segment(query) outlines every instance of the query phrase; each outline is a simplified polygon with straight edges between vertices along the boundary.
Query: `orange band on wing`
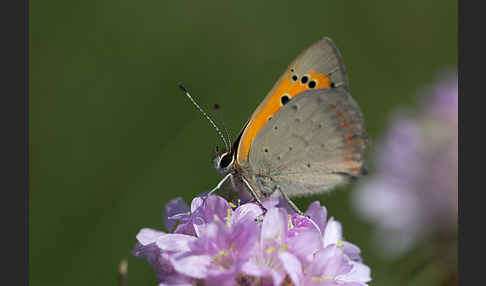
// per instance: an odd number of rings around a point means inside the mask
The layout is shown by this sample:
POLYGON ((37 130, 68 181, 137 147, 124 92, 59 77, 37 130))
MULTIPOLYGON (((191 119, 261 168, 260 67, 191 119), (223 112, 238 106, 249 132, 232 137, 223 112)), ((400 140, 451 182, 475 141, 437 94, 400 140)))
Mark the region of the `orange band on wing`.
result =
POLYGON ((307 84, 312 81, 316 81, 316 85, 313 89, 318 88, 331 88, 329 76, 312 71, 306 74, 309 78, 305 84, 302 83, 300 77, 296 82, 291 79, 292 75, 288 70, 273 88, 269 94, 255 111, 252 116, 242 136, 238 150, 237 161, 240 162, 246 160, 252 143, 255 137, 264 125, 283 105, 281 101, 281 96, 288 95, 291 99, 304 91, 312 89, 307 84))

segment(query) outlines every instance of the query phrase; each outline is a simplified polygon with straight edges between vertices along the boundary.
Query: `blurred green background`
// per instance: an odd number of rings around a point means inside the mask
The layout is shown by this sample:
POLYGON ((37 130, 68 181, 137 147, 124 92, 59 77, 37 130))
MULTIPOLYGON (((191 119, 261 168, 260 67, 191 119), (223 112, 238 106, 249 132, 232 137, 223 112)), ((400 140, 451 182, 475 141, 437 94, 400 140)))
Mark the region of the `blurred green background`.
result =
MULTIPOLYGON (((176 83, 181 80, 203 107, 210 110, 214 102, 221 105, 227 126, 234 137, 286 67, 300 51, 323 36, 331 37, 341 51, 349 78, 351 93, 363 110, 369 134, 375 143, 385 129, 389 113, 398 106, 416 104, 419 88, 433 81, 440 69, 457 66, 457 1, 448 0, 374 1, 129 1, 98 0, 69 1, 52 0, 48 1, 30 1, 30 169, 31 179, 30 202, 30 285, 117 285, 118 266, 122 258, 128 258, 128 285, 155 285, 155 275, 147 262, 131 256, 137 232, 144 227, 163 229, 163 206, 170 199, 180 195, 187 201, 215 185, 219 178, 212 165, 211 158, 217 139, 214 131, 177 88, 176 83)), ((320 199, 327 207, 329 214, 343 223, 345 238, 362 247, 364 262, 372 268, 372 285, 404 285, 396 266, 380 257, 371 246, 371 228, 354 214, 348 198, 353 189, 351 185, 330 194, 295 200, 304 210, 312 200, 320 199)))

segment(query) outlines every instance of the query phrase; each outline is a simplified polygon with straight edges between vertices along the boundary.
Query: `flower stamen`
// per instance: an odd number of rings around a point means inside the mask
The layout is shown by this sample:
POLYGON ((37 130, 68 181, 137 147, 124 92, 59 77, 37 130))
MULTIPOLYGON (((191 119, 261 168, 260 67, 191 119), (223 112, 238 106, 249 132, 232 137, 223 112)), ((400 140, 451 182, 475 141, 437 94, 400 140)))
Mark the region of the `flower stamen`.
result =
POLYGON ((272 252, 276 250, 276 248, 275 247, 271 247, 267 249, 266 252, 267 254, 271 254, 272 252))
POLYGON ((287 244, 281 244, 280 254, 281 253, 285 251, 290 248, 291 248, 291 246, 287 244))
POLYGON ((231 209, 228 209, 227 212, 226 220, 226 224, 228 228, 231 226, 231 219, 230 221, 231 217, 232 213, 231 214, 231 209))

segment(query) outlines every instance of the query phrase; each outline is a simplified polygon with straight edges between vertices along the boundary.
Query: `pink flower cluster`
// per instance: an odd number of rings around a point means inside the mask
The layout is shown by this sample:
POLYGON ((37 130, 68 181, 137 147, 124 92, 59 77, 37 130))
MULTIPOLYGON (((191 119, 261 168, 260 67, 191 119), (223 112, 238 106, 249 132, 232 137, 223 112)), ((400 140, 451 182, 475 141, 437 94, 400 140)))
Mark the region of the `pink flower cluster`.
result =
POLYGON ((237 206, 218 196, 213 195, 208 197, 197 197, 193 200, 189 209, 180 197, 166 204, 166 225, 170 233, 144 228, 137 235, 138 242, 133 252, 135 256, 145 259, 149 262, 155 271, 159 285, 320 285, 365 286, 370 280, 370 270, 361 260, 359 247, 343 240, 341 224, 332 218, 327 219, 327 209, 317 201, 310 205, 305 216, 290 214, 286 208, 279 207, 274 199, 263 202, 268 210, 264 216, 260 207, 252 202, 237 206))

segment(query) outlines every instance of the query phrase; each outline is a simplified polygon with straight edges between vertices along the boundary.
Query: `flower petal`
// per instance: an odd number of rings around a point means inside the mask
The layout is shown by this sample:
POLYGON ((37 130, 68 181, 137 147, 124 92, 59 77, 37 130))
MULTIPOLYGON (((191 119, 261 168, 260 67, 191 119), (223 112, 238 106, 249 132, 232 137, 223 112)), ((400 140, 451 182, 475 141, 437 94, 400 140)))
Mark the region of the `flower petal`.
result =
POLYGON ((342 240, 342 229, 341 225, 337 220, 336 222, 332 216, 327 223, 324 233, 324 238, 323 236, 324 243, 324 247, 326 247, 332 244, 338 244, 338 241, 342 240))
POLYGON ((194 242, 196 239, 196 237, 182 234, 167 234, 163 236, 161 236, 157 239, 156 244, 159 248, 165 251, 171 251, 180 252, 189 251, 190 249, 190 243, 194 242))
POLYGON ((287 237, 288 223, 288 217, 287 212, 283 209, 277 208, 269 209, 264 218, 262 226, 261 242, 263 246, 265 241, 274 239, 279 242, 281 242, 283 238, 287 237))
POLYGON ((198 196, 194 198, 191 203, 191 207, 190 209, 191 213, 193 213, 202 205, 204 201, 204 197, 198 196))
POLYGON ((250 276, 260 277, 265 275, 262 274, 266 272, 263 268, 256 264, 253 260, 249 260, 243 264, 241 268, 242 272, 250 276))
POLYGON ((175 229, 173 233, 185 234, 186 235, 196 236, 196 232, 193 224, 189 221, 189 222, 178 225, 176 229, 175 229))
POLYGON ((170 231, 174 228, 175 224, 178 220, 181 221, 188 218, 187 212, 189 211, 189 207, 188 206, 181 197, 178 197, 168 202, 165 206, 165 215, 164 220, 165 226, 168 231, 170 231))
POLYGON ((325 206, 321 206, 319 201, 314 201, 314 202, 310 204, 305 214, 309 216, 318 226, 322 234, 323 233, 324 233, 326 225, 327 214, 327 210, 325 206))
POLYGON ((303 273, 302 270, 302 265, 298 259, 293 255, 287 252, 283 252, 279 254, 279 258, 286 272, 289 276, 294 284, 295 285, 299 285, 299 281, 301 281, 303 273))
POLYGON ((200 279, 205 278, 207 273, 207 269, 211 262, 210 256, 206 255, 192 255, 184 254, 176 257, 172 258, 172 263, 176 271, 187 276, 200 279))
POLYGON ((248 221, 255 221, 255 219, 263 213, 263 210, 256 204, 252 203, 248 203, 238 207, 234 212, 231 217, 231 225, 233 225, 238 222, 242 221, 246 223, 248 221))
POLYGON ((349 282, 367 282, 371 281, 371 272, 369 267, 361 263, 352 261, 350 262, 353 266, 352 268, 348 273, 340 275, 336 278, 340 281, 349 282))
POLYGON ((175 283, 171 281, 172 282, 163 282, 158 284, 158 286, 176 286, 174 285, 179 286, 193 286, 193 284, 188 282, 183 282, 182 280, 179 284, 179 282, 175 283))
POLYGON ((192 214, 192 220, 195 231, 197 236, 200 236, 205 226, 209 223, 214 221, 215 219, 220 220, 224 220, 227 214, 227 210, 230 209, 229 203, 223 198, 219 196, 215 195, 209 195, 211 196, 195 198, 192 205, 191 204, 191 209, 196 208, 192 214))
POLYGON ((279 205, 280 201, 281 200, 277 197, 269 197, 262 200, 262 203, 267 210, 272 209, 270 208, 275 208, 279 205))
POLYGON ((361 256, 360 255, 361 251, 359 247, 351 243, 346 241, 342 241, 344 253, 351 259, 354 260, 361 260, 361 256))
POLYGON ((312 261, 313 255, 323 247, 323 242, 319 228, 314 221, 304 216, 295 214, 292 216, 292 220, 294 227, 288 231, 287 243, 290 247, 289 251, 301 258, 308 260, 308 262, 312 261))
POLYGON ((316 253, 313 263, 310 266, 309 273, 314 276, 321 277, 329 276, 331 277, 335 277, 342 274, 348 273, 352 268, 352 264, 349 263, 342 250, 342 248, 334 244, 333 244, 316 253))
POLYGON ((233 253, 241 259, 245 259, 252 255, 253 251, 258 245, 258 241, 260 233, 259 227, 257 223, 253 221, 249 221, 246 224, 240 223, 237 224, 231 228, 230 237, 233 253))
POLYGON ((136 237, 140 244, 145 245, 156 242, 159 237, 166 235, 166 233, 158 231, 148 228, 144 228, 139 231, 139 232, 136 236, 136 237))
POLYGON ((272 279, 273 279, 273 284, 276 285, 281 285, 284 280, 286 276, 283 272, 275 270, 276 269, 271 269, 270 271, 272 279))

